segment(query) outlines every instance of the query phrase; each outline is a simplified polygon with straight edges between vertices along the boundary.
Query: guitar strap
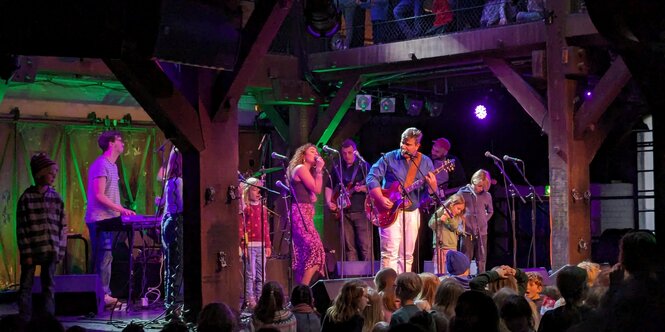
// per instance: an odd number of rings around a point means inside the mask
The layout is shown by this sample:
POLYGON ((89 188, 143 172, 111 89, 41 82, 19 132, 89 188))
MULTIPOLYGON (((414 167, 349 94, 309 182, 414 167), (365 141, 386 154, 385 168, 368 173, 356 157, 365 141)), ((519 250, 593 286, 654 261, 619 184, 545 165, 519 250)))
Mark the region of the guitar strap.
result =
POLYGON ((414 181, 419 167, 422 159, 422 153, 418 152, 414 160, 414 162, 409 162, 409 166, 404 184, 405 187, 409 187, 414 181))

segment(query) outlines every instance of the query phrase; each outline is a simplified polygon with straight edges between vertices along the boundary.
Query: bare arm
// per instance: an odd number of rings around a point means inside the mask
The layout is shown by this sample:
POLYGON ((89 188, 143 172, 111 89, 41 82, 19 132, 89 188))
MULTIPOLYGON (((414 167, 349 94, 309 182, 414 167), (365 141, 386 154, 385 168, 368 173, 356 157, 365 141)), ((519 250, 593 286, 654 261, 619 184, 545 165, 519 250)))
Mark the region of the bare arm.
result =
POLYGON ((97 201, 108 208, 118 212, 122 215, 135 215, 135 212, 127 209, 118 204, 113 203, 108 197, 104 195, 104 189, 106 185, 106 177, 97 177, 93 179, 92 186, 92 191, 97 201))

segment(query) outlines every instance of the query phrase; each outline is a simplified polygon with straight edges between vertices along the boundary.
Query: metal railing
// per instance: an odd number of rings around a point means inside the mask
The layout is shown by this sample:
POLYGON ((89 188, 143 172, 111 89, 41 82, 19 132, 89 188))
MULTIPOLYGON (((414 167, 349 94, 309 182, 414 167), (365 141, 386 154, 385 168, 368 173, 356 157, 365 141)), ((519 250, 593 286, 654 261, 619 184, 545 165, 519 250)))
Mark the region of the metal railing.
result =
MULTIPOLYGON (((449 9, 436 11, 431 4, 433 0, 428 0, 423 3, 422 15, 406 17, 413 12, 413 1, 404 0, 412 5, 406 6, 398 0, 390 0, 387 9, 379 15, 373 16, 386 16, 388 20, 374 20, 370 23, 364 25, 366 16, 371 17, 372 8, 365 9, 360 6, 356 6, 352 9, 338 8, 341 23, 345 21, 345 15, 350 21, 363 22, 348 28, 346 24, 342 24, 342 29, 330 37, 316 38, 309 35, 297 26, 297 22, 287 19, 287 23, 283 25, 270 47, 270 52, 280 54, 294 54, 295 36, 300 36, 305 40, 302 44, 303 50, 308 53, 314 53, 339 50, 343 49, 429 37, 443 34, 487 28, 508 24, 515 24, 543 20, 545 15, 543 11, 532 11, 533 7, 527 8, 527 0, 462 0, 450 1, 449 9)), ((541 3, 545 0, 535 0, 541 3)), ((571 0, 577 3, 581 0, 571 0)))

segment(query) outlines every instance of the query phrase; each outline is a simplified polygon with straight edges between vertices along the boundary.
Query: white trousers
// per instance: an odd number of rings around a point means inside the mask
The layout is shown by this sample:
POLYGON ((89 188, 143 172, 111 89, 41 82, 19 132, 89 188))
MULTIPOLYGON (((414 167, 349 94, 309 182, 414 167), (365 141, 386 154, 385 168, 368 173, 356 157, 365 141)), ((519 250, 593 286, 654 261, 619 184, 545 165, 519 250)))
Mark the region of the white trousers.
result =
POLYGON ((395 222, 391 226, 379 229, 381 253, 381 268, 393 268, 398 274, 411 271, 413 260, 413 254, 420 224, 420 214, 418 209, 405 212, 399 211, 395 222), (403 224, 405 229, 403 233, 403 224))

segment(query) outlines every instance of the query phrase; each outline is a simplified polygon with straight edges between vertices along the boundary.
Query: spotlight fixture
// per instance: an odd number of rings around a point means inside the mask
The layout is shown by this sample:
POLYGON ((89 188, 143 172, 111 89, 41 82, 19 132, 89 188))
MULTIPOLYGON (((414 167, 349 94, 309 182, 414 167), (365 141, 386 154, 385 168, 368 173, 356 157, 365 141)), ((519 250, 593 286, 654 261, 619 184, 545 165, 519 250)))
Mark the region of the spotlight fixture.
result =
POLYGON ((356 110, 363 111, 363 112, 371 110, 372 99, 372 95, 357 95, 356 98, 356 110))
POLYGON ((394 113, 395 111, 395 100, 397 100, 393 97, 394 98, 381 98, 380 103, 380 113, 394 113))
POLYGON ((431 117, 437 117, 442 113, 443 109, 443 102, 437 101, 435 101, 431 99, 427 99, 425 105, 425 106, 429 113, 431 117))
POLYGON ((419 116, 423 106, 423 101, 421 100, 405 97, 405 107, 407 111, 407 114, 414 117, 419 116))

